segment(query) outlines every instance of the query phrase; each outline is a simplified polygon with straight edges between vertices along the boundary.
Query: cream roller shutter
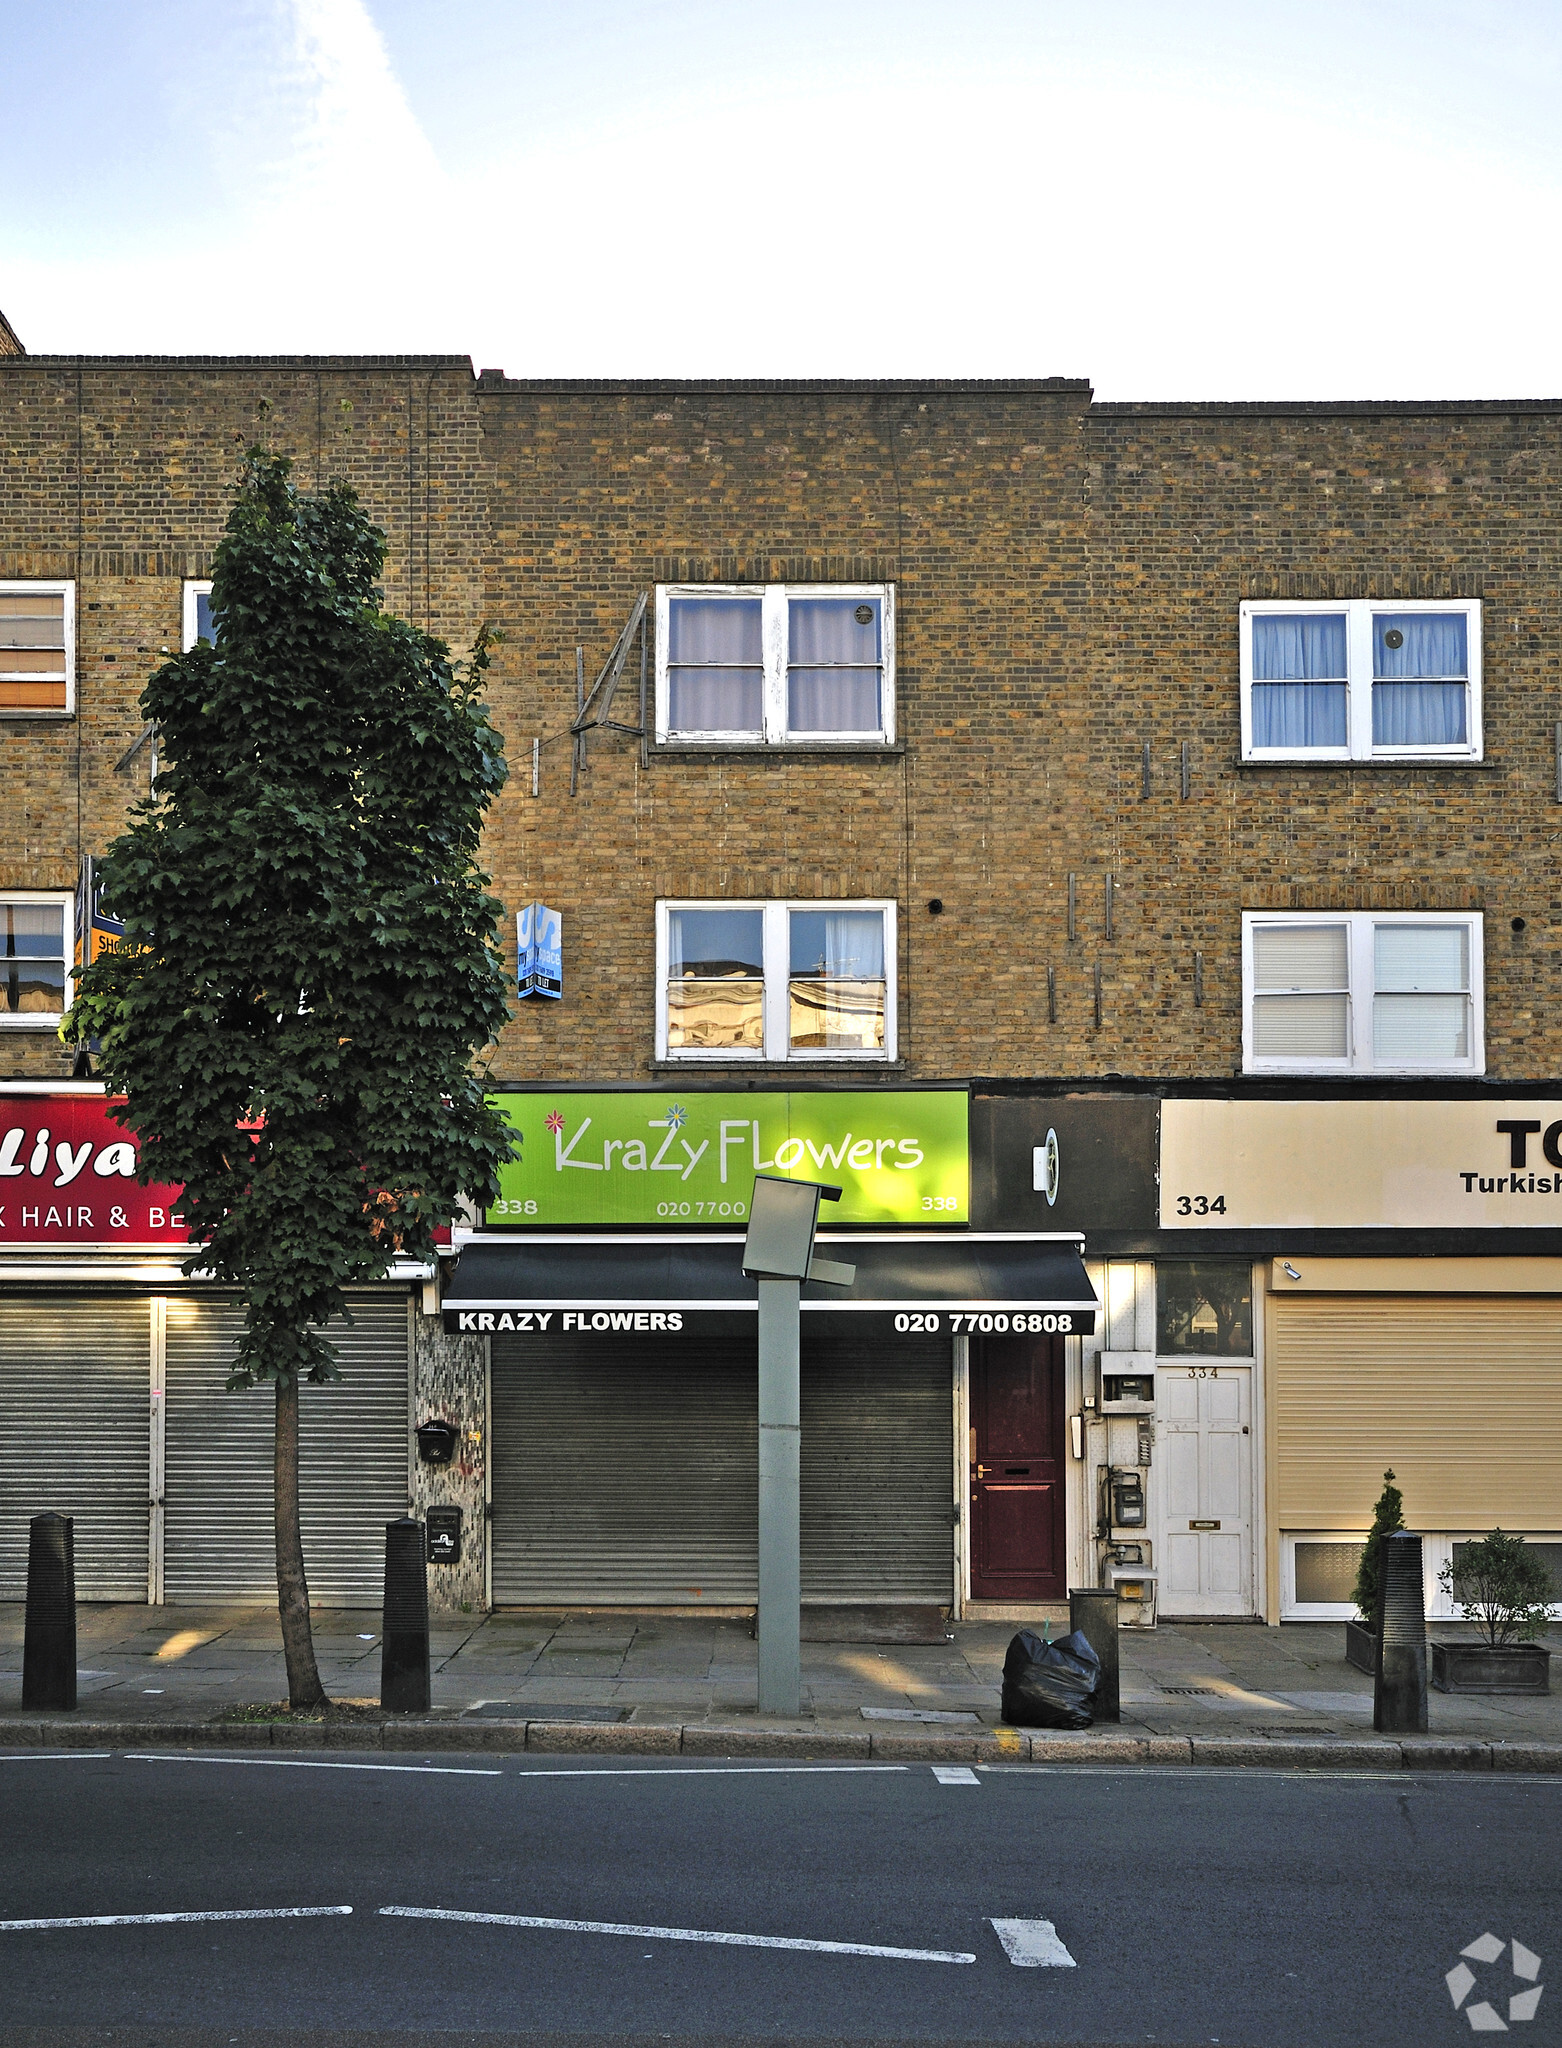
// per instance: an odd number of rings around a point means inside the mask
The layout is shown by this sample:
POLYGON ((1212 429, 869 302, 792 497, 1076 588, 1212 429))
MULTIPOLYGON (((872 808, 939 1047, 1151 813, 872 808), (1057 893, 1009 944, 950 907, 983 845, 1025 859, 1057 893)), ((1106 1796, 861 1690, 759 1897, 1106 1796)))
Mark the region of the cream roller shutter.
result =
POLYGON ((1331 1296, 1273 1298, 1270 1305, 1268 1375, 1274 1416, 1278 1523, 1284 1529, 1347 1529, 1368 1527, 1385 1468, 1392 1467, 1404 1494, 1407 1525, 1417 1530, 1555 1528, 1562 1499, 1562 1301, 1519 1296, 1331 1296))

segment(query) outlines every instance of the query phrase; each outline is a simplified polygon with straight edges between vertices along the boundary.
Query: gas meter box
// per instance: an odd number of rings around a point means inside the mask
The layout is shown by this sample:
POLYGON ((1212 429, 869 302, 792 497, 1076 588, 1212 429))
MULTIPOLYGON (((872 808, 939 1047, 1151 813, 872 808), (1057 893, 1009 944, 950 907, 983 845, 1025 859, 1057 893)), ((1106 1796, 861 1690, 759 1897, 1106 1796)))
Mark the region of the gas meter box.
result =
POLYGON ((1104 1351, 1100 1355, 1100 1412, 1105 1415, 1127 1415, 1152 1414, 1155 1406, 1155 1353, 1148 1351, 1104 1351))

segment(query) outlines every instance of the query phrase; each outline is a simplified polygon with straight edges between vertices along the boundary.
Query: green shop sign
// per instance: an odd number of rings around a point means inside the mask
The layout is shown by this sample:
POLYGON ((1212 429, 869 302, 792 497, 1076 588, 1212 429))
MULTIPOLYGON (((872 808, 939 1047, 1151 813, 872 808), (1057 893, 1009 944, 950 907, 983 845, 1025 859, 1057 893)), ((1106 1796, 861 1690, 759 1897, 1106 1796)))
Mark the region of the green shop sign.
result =
POLYGON ((841 1093, 580 1093, 562 1090, 555 1093, 503 1093, 494 1097, 521 1138, 519 1155, 501 1173, 500 1199, 486 1211, 490 1227, 744 1223, 756 1171, 840 1185, 844 1199, 827 1212, 830 1223, 966 1223, 969 1218, 968 1098, 963 1091, 881 1091, 841 1093))

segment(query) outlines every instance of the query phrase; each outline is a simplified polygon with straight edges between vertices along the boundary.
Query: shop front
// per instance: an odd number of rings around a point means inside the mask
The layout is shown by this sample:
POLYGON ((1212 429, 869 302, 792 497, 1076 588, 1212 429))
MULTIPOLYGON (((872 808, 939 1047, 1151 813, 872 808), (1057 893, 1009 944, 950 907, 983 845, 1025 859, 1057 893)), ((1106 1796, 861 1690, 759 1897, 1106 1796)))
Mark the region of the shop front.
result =
POLYGON ((1349 1615, 1356 1567, 1385 1469, 1394 1469, 1410 1525, 1424 1537, 1429 1612, 1452 1613, 1437 1575, 1461 1542, 1500 1524, 1544 1548, 1562 1582, 1562 1102, 1484 1093, 1282 1093, 1272 1084, 1191 1094, 1083 1088, 977 1094, 972 1101, 975 1222, 984 1227, 1069 1227, 1084 1233, 1101 1310, 1093 1333, 1069 1350, 1071 1583, 1118 1584, 1121 1619, 1336 1619, 1349 1615))
POLYGON ((756 1170, 830 1181, 842 1192, 819 1248, 856 1266, 851 1288, 803 1288, 801 1484, 803 1600, 813 1603, 931 1603, 958 1610, 984 1570, 1016 1598, 1059 1599, 1066 1593, 1064 1347, 1093 1326, 1096 1304, 1073 1232, 972 1230, 966 1094, 951 1090, 742 1095, 542 1092, 505 1099, 522 1148, 484 1229, 465 1235, 442 1301, 446 1337, 484 1343, 489 1377, 489 1574, 494 1605, 751 1607, 757 1591, 757 1291, 741 1272, 743 1223, 756 1170), (681 1166, 677 1193, 650 1179, 658 1162, 681 1166), (965 1479, 972 1464, 983 1472, 969 1500, 965 1479))
POLYGON ((1423 1536, 1429 1612, 1453 1612, 1437 1575, 1461 1542, 1497 1526, 1523 1535, 1548 1555, 1562 1605, 1562 1101, 1488 1096, 1447 1099, 1165 1101, 1161 1106, 1161 1227, 1187 1245, 1237 1240, 1251 1249, 1255 1326, 1267 1383, 1268 1613, 1273 1620, 1346 1617, 1362 1543, 1387 1468, 1404 1494, 1406 1523, 1423 1536))
MULTIPOLYGON (((0 1601, 24 1597, 28 1518, 47 1509, 74 1517, 78 1597, 174 1603, 275 1597, 272 1485, 272 1398, 265 1388, 231 1394, 224 1389, 243 1315, 232 1295, 180 1272, 188 1246, 175 1190, 137 1185, 135 1143, 110 1116, 101 1086, 75 1084, 48 1092, 0 1091, 0 1601)), ((339 1385, 305 1387, 301 1404, 301 1497, 306 1565, 315 1601, 376 1605, 381 1595, 384 1522, 408 1510, 410 1290, 405 1280, 355 1292, 350 1323, 333 1330, 343 1375, 339 1385)))

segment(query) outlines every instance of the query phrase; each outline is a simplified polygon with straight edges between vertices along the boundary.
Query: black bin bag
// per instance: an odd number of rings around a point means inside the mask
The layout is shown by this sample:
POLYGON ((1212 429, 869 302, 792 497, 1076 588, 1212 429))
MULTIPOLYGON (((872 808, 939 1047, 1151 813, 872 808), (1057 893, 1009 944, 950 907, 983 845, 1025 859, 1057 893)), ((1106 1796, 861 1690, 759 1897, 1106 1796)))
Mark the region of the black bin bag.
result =
POLYGON ((1029 1629, 1019 1631, 1011 1642, 1004 1663, 1001 1711, 1003 1722, 1016 1726, 1082 1729, 1092 1725, 1092 1699, 1100 1679, 1100 1659, 1080 1630, 1049 1644, 1029 1629))

